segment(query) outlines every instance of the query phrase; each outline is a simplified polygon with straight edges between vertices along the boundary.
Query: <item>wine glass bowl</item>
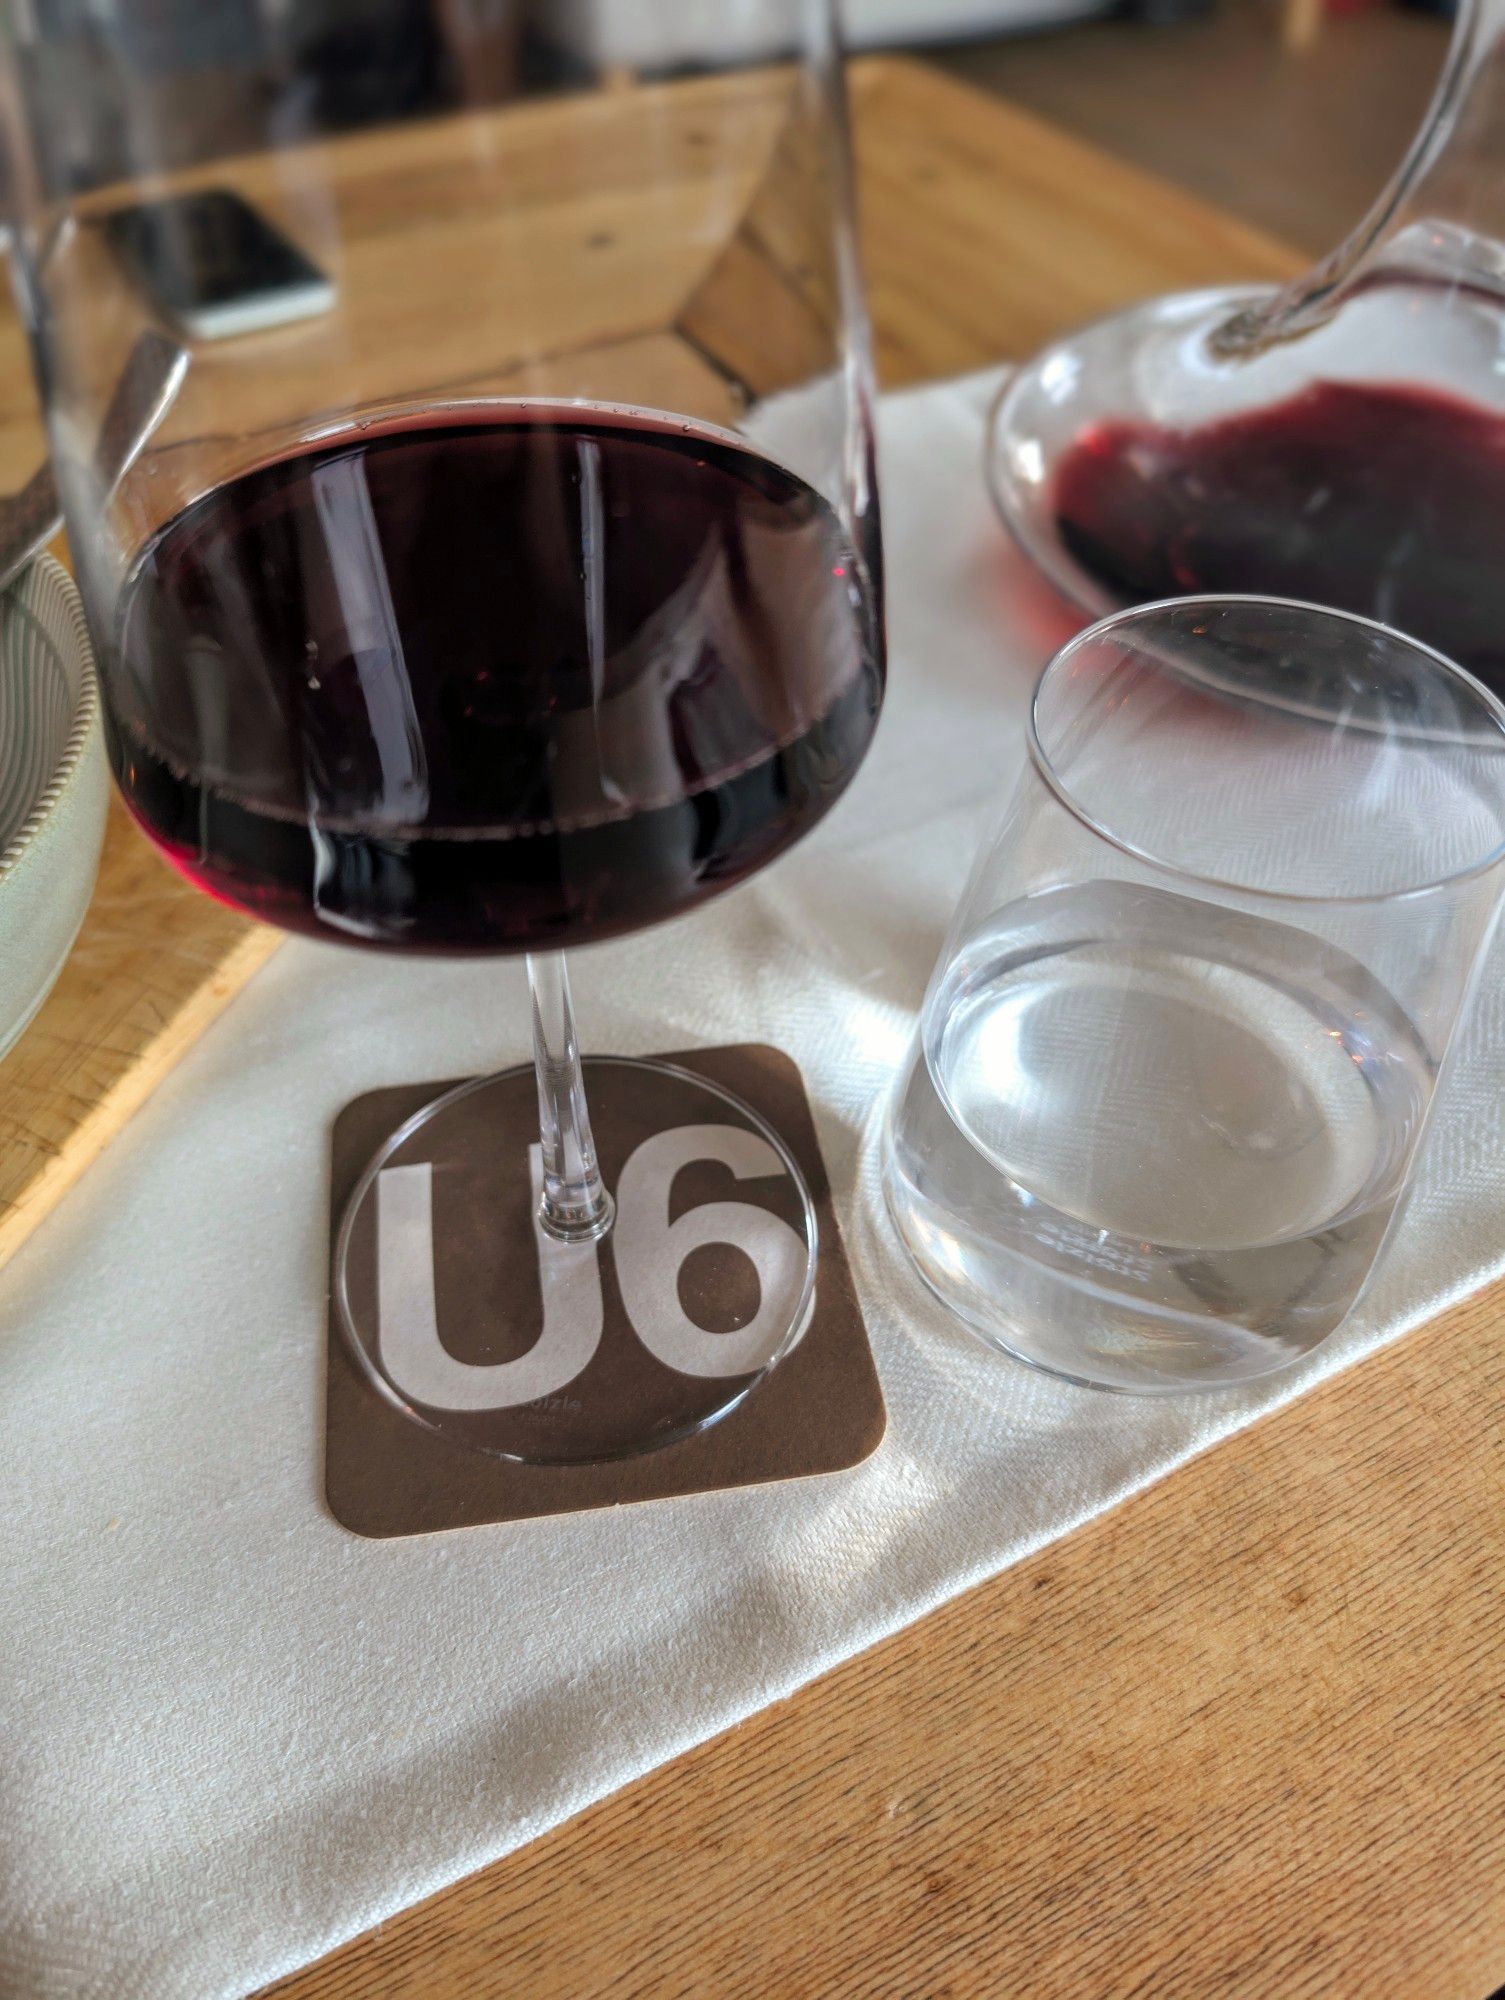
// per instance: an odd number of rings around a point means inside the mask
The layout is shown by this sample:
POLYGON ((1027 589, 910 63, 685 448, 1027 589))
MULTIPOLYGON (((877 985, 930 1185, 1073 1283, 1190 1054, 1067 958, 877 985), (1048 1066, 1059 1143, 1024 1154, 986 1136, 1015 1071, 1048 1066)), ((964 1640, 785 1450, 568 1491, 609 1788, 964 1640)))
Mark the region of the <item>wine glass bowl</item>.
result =
POLYGON ((681 913, 772 861, 827 810, 856 769, 876 723, 882 680, 861 561, 833 509, 793 474, 723 430, 625 411, 523 402, 458 404, 380 425, 355 424, 240 476, 185 511, 142 555, 124 598, 112 743, 126 801, 169 858, 209 891, 291 931, 384 948, 491 954, 597 942, 681 913), (218 711, 206 718, 202 689, 209 674, 224 691, 218 711))

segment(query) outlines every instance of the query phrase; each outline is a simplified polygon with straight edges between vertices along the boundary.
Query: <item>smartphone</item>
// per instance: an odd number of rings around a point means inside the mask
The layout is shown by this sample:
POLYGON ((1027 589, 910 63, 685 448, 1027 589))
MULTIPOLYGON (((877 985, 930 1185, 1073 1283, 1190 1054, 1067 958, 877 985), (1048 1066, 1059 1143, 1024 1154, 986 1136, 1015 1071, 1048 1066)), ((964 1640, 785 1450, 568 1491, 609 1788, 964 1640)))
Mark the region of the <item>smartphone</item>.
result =
POLYGON ((175 196, 111 211, 103 221, 109 242, 131 273, 180 331, 197 340, 215 340, 280 326, 330 310, 336 297, 331 281, 302 251, 237 194, 226 188, 175 196))

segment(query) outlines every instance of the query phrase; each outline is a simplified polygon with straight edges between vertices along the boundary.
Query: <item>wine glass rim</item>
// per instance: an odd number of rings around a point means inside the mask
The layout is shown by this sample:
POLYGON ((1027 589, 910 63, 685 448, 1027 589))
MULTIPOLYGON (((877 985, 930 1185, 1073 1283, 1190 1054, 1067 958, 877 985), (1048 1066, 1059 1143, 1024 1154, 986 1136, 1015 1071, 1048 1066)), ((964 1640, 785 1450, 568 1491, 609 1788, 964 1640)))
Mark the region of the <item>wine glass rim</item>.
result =
MULTIPOLYGON (((1305 600, 1262 593, 1191 593, 1120 608, 1084 627, 1051 656, 1036 682, 1027 711, 1027 742, 1031 763, 1059 803, 1086 829, 1118 851, 1165 874, 1233 894, 1279 903, 1332 906, 1380 905, 1430 895, 1488 874, 1505 862, 1505 833, 1482 857, 1467 866, 1400 887, 1366 892, 1335 893, 1266 887, 1183 865, 1131 840, 1087 808, 1055 766, 1042 737, 1040 709, 1047 687, 1075 655, 1116 631, 1171 612, 1217 612, 1233 607, 1304 614, 1324 621, 1347 624, 1398 645, 1426 660, 1448 679, 1461 684, 1495 726, 1501 752, 1505 752, 1505 703, 1474 675, 1434 647, 1381 620, 1305 600)), ((1262 698, 1267 707, 1317 719, 1319 711, 1273 693, 1262 698)))

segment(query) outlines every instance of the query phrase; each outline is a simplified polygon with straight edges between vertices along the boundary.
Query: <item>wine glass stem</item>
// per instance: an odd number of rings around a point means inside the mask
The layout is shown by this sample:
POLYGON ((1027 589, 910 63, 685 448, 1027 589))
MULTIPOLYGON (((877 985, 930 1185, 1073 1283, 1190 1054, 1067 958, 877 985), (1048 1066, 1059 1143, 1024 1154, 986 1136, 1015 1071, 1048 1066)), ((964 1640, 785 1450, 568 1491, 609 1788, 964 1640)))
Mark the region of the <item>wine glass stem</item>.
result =
POLYGON ((539 1096, 543 1191, 540 1210, 541 1225, 549 1235, 566 1242, 592 1241, 605 1235, 612 1225, 614 1205, 599 1172, 586 1098, 567 968, 562 953, 528 955, 536 1073, 539 1096))

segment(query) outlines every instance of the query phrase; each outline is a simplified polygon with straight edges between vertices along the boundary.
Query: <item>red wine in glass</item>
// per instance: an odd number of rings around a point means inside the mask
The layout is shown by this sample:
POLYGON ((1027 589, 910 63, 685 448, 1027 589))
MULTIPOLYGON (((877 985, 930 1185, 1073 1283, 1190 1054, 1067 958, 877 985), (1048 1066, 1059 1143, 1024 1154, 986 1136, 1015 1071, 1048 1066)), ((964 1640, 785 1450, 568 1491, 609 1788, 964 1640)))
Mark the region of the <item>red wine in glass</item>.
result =
POLYGON ((210 893, 283 928, 370 946, 452 953, 549 950, 631 931, 689 908, 768 864, 828 811, 856 771, 875 729, 882 691, 882 638, 871 572, 826 501, 792 472, 712 428, 584 406, 466 406, 340 432, 241 474, 188 507, 148 545, 121 600, 110 729, 112 760, 131 811, 171 860, 210 893))
POLYGON ((1381 619, 1430 644, 1505 692, 1505 416, 1417 386, 1320 382, 1282 402, 1185 431, 1128 421, 1096 423, 1076 439, 1057 469, 1051 503, 1061 541, 1077 563, 1124 604, 1202 592, 1246 592, 1304 599, 1381 619))

